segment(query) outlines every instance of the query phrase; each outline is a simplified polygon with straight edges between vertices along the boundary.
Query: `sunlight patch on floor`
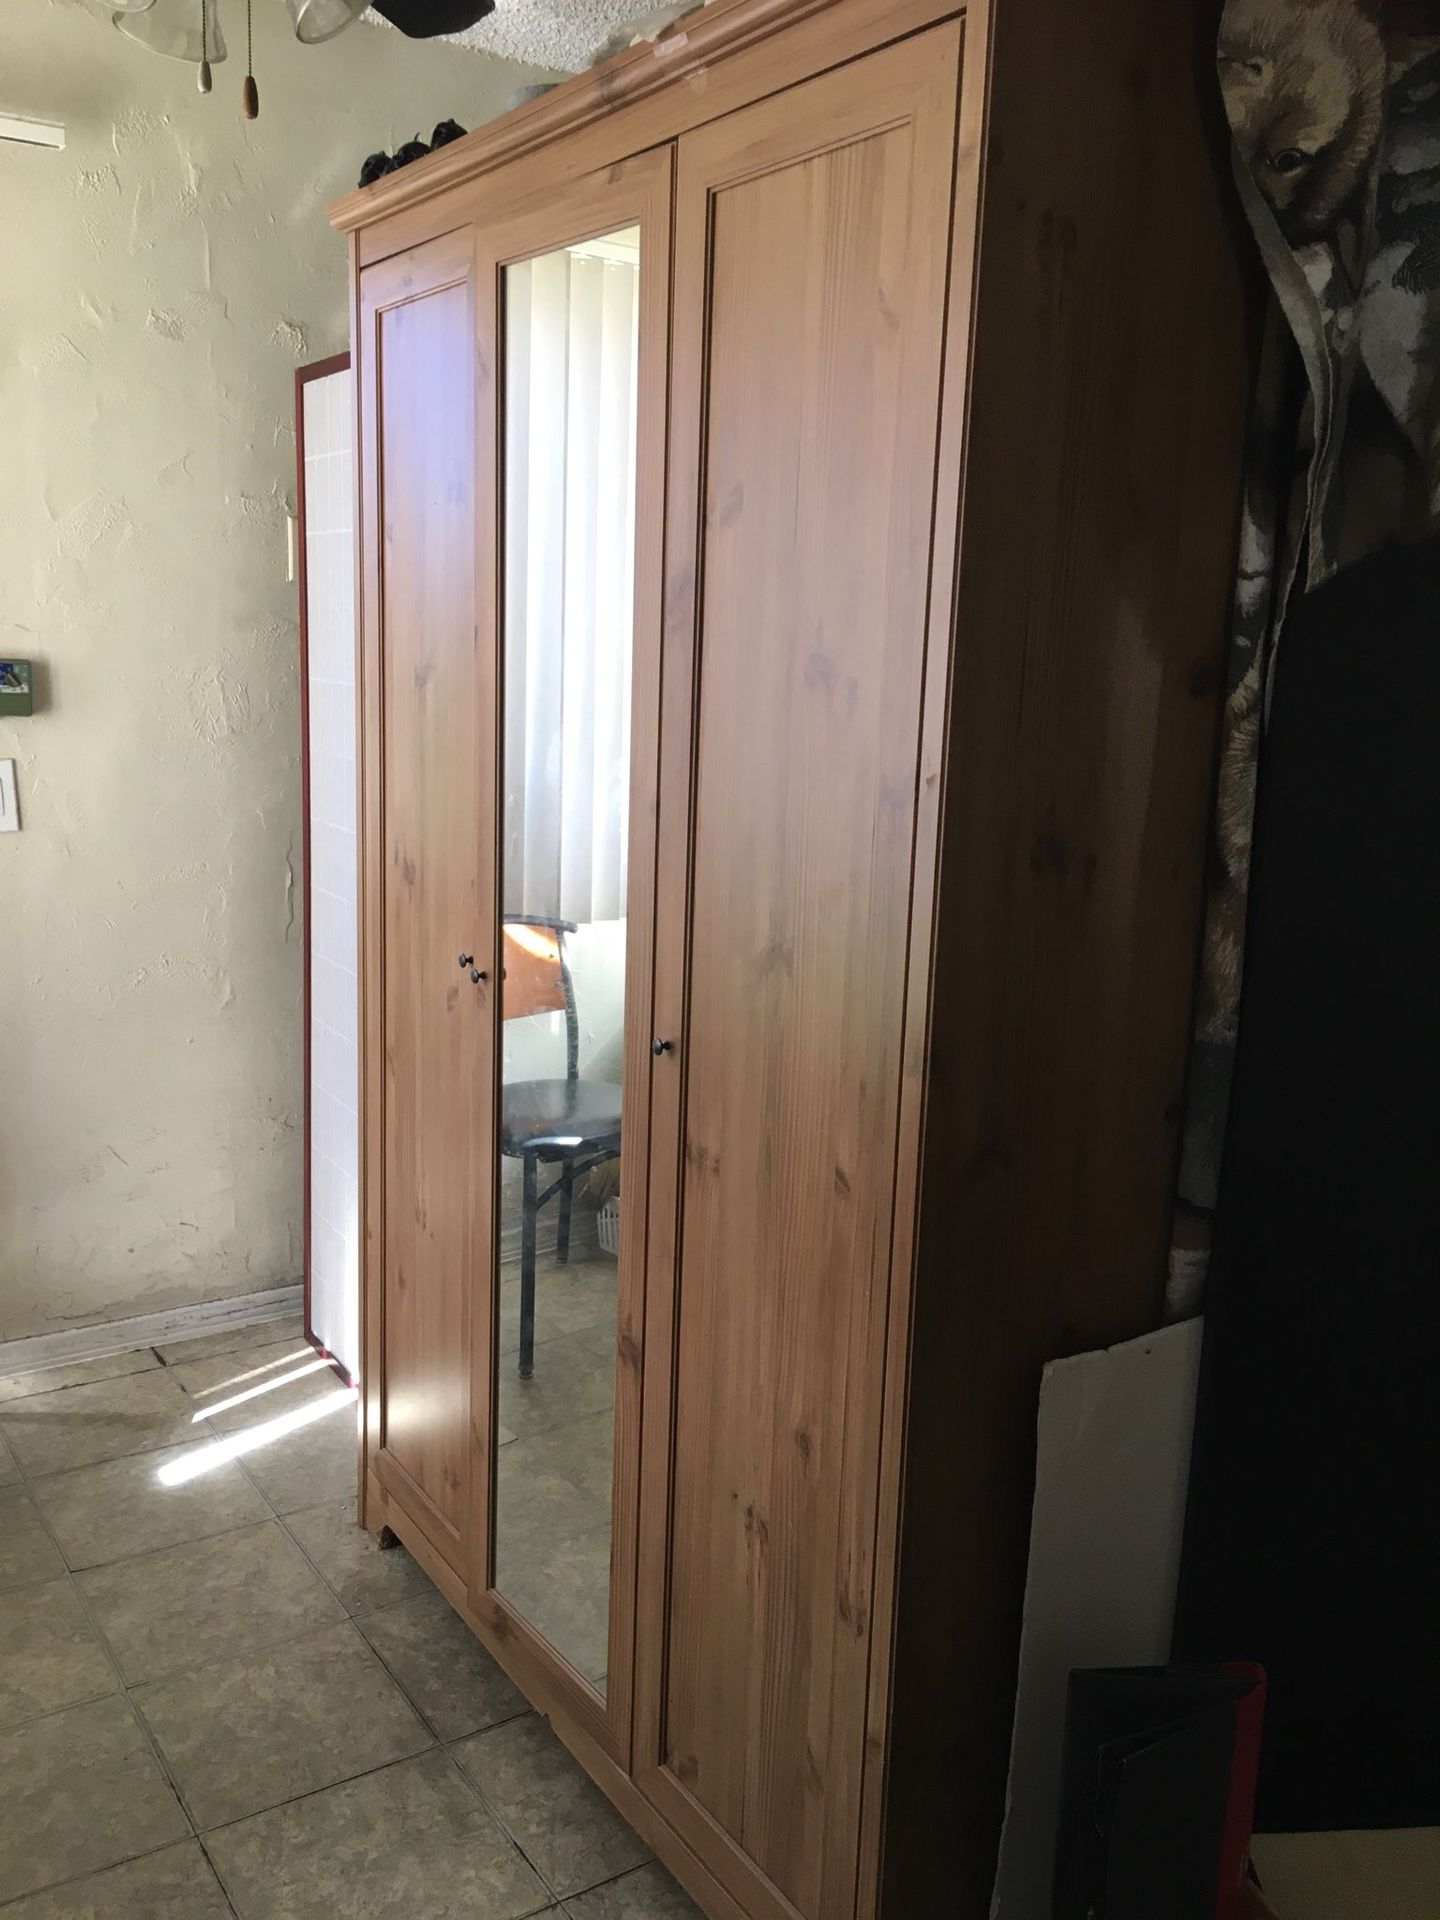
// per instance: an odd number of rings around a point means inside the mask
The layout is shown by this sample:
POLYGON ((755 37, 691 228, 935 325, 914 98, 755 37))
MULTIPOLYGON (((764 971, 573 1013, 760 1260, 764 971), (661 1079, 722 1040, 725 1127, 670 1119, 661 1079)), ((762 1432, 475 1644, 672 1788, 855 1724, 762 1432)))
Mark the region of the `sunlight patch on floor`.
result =
POLYGON ((294 1368, 290 1372, 235 1393, 227 1398, 204 1407, 192 1416, 192 1425, 251 1401, 319 1371, 328 1369, 330 1362, 315 1356, 305 1364, 294 1368))
POLYGON ((169 1461, 157 1470, 156 1481, 167 1488, 183 1485, 228 1462, 267 1445, 355 1403, 358 1396, 354 1389, 341 1388, 301 1407, 201 1447, 181 1458, 169 1461))
POLYGON ((255 1380, 282 1367, 289 1367, 316 1357, 315 1349, 306 1343, 276 1359, 233 1375, 209 1388, 188 1389, 197 1400, 238 1387, 245 1381, 255 1380))

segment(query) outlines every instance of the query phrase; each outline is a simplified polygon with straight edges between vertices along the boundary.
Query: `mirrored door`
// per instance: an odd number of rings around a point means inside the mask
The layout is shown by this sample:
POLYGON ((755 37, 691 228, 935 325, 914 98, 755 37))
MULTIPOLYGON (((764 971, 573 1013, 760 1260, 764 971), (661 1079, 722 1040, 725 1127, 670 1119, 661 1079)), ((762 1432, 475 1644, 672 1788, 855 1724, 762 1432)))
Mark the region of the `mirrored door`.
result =
POLYGON ((603 1692, 608 1659, 619 1215, 624 1206, 623 1089, 633 607, 635 408, 640 232, 632 225, 503 268, 504 548, 500 1167, 498 1180, 500 1260, 494 1586, 588 1682, 603 1692))
POLYGON ((491 1396, 486 1473, 492 1501, 487 1598, 538 1656, 612 1723, 628 1695, 644 1275, 659 597, 667 262, 650 254, 668 235, 668 161, 661 155, 491 234, 498 342, 495 439, 501 474, 495 539, 498 679, 493 1055, 497 1145, 492 1178, 493 1311, 486 1364, 491 1396))

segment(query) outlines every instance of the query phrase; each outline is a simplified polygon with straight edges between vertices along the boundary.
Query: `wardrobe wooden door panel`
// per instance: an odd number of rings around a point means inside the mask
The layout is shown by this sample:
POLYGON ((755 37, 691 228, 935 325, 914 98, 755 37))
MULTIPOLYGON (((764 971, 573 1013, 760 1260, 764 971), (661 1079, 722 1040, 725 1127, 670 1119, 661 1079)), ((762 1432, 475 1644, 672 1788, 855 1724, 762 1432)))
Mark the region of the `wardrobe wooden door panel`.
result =
POLYGON ((647 1790, 755 1912, 847 1916, 854 1906, 899 1095, 903 1068, 912 860, 959 52, 959 26, 942 27, 681 139, 678 160, 657 1034, 676 1043, 657 1071, 656 1135, 676 1152, 651 1216, 655 1271, 675 1267, 674 1299, 656 1300, 647 1352, 647 1458, 640 1769, 647 1790))
POLYGON ((479 1074, 477 987, 460 957, 480 949, 479 837, 486 822, 475 607, 476 508, 473 241, 467 228, 368 271, 361 281, 363 499, 366 569, 362 585, 366 660, 368 845, 379 853, 366 877, 384 945, 365 982, 370 1057, 383 1063, 378 1094, 383 1152, 368 1159, 383 1179, 378 1208, 367 1207, 372 1283, 379 1287, 378 1405, 372 1396, 366 1416, 381 1482, 452 1565, 463 1569, 469 1518, 471 1240, 475 1184, 489 1130, 479 1074))

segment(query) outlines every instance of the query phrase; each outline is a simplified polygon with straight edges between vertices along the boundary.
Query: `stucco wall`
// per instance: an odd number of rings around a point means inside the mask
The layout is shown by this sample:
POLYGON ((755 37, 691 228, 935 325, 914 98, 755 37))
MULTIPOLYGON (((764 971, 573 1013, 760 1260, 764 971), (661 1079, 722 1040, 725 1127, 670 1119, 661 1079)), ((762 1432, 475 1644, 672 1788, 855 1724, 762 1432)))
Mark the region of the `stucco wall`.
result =
POLYGON ((67 123, 63 154, 0 144, 0 652, 38 661, 44 712, 0 724, 0 756, 17 759, 24 832, 0 838, 0 1339, 262 1288, 299 1278, 301 1252, 299 808, 296 593, 285 577, 285 508, 293 499, 292 370, 346 343, 344 247, 325 222, 323 206, 354 183, 360 158, 453 116, 473 126, 532 71, 359 24, 323 48, 303 49, 290 36, 282 0, 254 0, 259 122, 239 118, 244 9, 224 6, 231 55, 202 99, 191 68, 136 50, 76 0, 5 0, 0 9, 0 109, 67 123))

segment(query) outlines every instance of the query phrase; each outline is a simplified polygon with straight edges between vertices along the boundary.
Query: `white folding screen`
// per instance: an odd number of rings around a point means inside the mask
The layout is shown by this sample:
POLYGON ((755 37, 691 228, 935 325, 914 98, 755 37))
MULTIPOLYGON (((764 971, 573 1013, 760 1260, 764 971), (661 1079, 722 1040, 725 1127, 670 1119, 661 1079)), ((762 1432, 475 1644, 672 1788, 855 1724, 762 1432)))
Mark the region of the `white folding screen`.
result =
POLYGON ((352 379, 348 369, 306 378, 302 388, 303 507, 307 801, 308 1110, 308 1332, 356 1379, 359 1370, 358 1069, 356 763, 356 663, 354 581, 352 379))

